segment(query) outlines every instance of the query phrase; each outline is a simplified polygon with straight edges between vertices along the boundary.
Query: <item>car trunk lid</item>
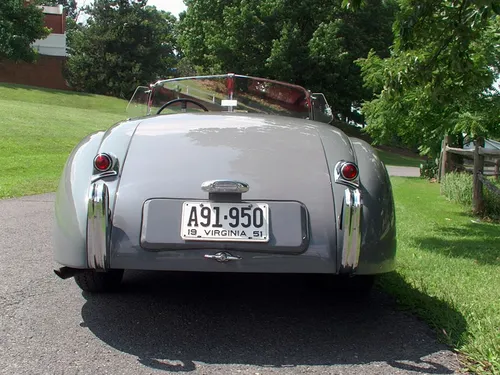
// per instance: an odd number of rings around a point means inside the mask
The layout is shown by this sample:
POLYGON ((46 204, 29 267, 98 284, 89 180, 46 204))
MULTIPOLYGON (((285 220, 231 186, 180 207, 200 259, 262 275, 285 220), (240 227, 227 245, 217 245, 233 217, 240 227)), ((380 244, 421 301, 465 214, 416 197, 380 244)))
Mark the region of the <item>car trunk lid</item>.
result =
POLYGON ((330 176, 323 149, 316 127, 321 125, 301 119, 241 114, 181 114, 154 117, 146 120, 137 127, 121 172, 121 178, 114 211, 113 224, 116 229, 113 238, 119 233, 125 233, 135 251, 144 248, 159 250, 169 250, 195 248, 230 248, 234 249, 300 253, 317 245, 335 247, 335 214, 330 176), (185 241, 180 234, 181 203, 196 200, 207 200, 210 196, 200 187, 205 181, 223 179, 241 181, 249 185, 249 190, 241 195, 243 200, 269 203, 274 240, 266 243, 228 242, 185 241))

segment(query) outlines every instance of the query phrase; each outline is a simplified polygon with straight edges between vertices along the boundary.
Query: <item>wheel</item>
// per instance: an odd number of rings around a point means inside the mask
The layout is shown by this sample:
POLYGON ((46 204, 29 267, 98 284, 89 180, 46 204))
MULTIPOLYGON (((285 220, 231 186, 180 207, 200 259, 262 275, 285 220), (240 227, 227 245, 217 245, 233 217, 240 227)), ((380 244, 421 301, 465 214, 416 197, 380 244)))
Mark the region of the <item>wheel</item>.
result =
POLYGON ((374 275, 358 275, 354 276, 340 275, 332 275, 328 282, 327 287, 348 300, 362 300, 370 296, 376 279, 374 275))
POLYGON ((355 298, 364 298, 370 296, 372 290, 375 283, 375 275, 358 275, 356 276, 350 277, 344 280, 346 289, 347 293, 348 292, 355 298))
POLYGON ((84 291, 92 293, 103 293, 110 292, 114 291, 118 289, 121 283, 123 276, 124 270, 114 269, 106 272, 98 272, 94 270, 87 270, 77 273, 74 277, 75 281, 80 288, 84 291))

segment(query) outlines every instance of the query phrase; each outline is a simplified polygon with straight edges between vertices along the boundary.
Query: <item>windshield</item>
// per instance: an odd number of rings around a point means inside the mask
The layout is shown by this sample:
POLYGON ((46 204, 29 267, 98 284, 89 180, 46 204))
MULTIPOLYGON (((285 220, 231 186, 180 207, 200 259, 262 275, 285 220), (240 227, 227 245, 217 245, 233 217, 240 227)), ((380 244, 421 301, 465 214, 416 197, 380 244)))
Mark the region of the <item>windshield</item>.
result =
POLYGON ((147 114, 168 114, 182 112, 201 112, 206 110, 212 112, 234 112, 271 114, 309 119, 313 117, 313 105, 310 93, 301 86, 265 79, 232 74, 221 75, 186 77, 163 80, 157 82, 148 88, 144 86, 138 87, 129 103, 128 109, 137 112, 144 109, 147 114))

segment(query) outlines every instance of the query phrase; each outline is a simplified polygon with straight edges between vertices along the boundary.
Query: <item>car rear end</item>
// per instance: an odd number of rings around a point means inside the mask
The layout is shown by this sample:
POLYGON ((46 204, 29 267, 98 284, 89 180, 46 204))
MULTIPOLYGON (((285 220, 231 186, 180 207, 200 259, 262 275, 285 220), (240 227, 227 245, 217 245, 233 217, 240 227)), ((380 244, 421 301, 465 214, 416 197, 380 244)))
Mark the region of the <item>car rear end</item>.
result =
POLYGON ((120 179, 114 200, 106 259, 107 267, 128 269, 233 272, 293 272, 334 273, 336 269, 336 225, 334 201, 329 170, 316 128, 299 119, 235 114, 185 114, 164 116, 148 119, 138 126, 131 141, 126 158, 121 164, 120 179))

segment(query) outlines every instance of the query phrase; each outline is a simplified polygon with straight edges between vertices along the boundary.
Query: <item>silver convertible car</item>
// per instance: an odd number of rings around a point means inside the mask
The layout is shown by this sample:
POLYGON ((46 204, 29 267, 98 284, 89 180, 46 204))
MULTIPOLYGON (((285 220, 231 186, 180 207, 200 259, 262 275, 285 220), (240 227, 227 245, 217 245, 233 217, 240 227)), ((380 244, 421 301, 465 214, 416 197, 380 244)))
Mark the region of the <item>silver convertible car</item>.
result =
POLYGON ((63 279, 74 277, 79 287, 88 292, 107 292, 119 288, 125 270, 152 270, 209 272, 322 274, 346 280, 361 292, 369 291, 376 275, 392 271, 395 265, 396 245, 395 214, 391 184, 385 167, 372 147, 362 140, 350 137, 331 124, 333 117, 325 96, 288 83, 230 73, 222 75, 187 77, 160 80, 147 87, 138 87, 127 108, 135 115, 105 130, 89 135, 76 146, 66 162, 58 188, 55 206, 54 257, 58 265, 54 272, 63 279))

